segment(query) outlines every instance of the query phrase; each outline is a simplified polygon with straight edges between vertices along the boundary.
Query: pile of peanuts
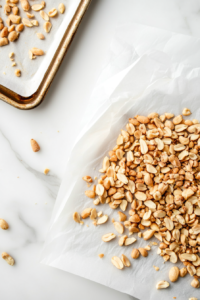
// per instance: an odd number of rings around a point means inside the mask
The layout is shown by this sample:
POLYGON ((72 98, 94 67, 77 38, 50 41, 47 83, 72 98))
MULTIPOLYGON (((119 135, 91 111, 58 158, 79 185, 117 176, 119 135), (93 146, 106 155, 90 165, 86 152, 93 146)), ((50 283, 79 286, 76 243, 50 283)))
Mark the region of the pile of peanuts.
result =
MULTIPOLYGON (((103 173, 97 184, 94 184, 92 190, 86 190, 85 195, 92 199, 95 206, 106 203, 113 209, 118 209, 119 221, 112 220, 115 229, 120 235, 118 243, 120 247, 131 245, 138 240, 134 237, 129 237, 124 233, 127 228, 129 235, 137 234, 138 237, 147 241, 154 237, 158 240, 159 245, 157 253, 163 258, 164 262, 169 261, 175 265, 180 259, 184 266, 180 271, 176 266, 170 270, 169 277, 170 281, 174 282, 180 277, 184 277, 188 272, 193 278, 191 285, 195 288, 199 288, 200 268, 200 149, 200 124, 197 119, 189 120, 184 120, 183 116, 189 116, 192 112, 186 107, 181 115, 175 116, 171 113, 162 114, 152 113, 147 116, 136 115, 134 118, 130 118, 126 126, 126 130, 122 129, 117 139, 115 146, 103 160, 103 165, 99 172, 103 173), (128 211, 129 216, 124 212, 128 211)), ((73 216, 76 222, 83 224, 82 219, 90 217, 95 226, 104 224, 109 219, 107 215, 98 215, 96 208, 88 207, 80 214, 76 211, 73 216)), ((133 249, 129 254, 134 260, 141 255, 146 258, 151 248, 149 244, 145 248, 133 249)), ((110 260, 119 269, 124 268, 123 259, 115 256, 110 260)), ((115 233, 107 233, 101 238, 105 242, 110 242, 116 238, 115 233)), ((156 284, 157 289, 166 288, 170 285, 167 281, 163 280, 156 284)), ((93 184, 93 179, 89 176, 83 176, 88 185, 93 184)), ((159 272, 159 268, 154 266, 155 270, 159 272)), ((151 242, 151 246, 158 243, 151 242)))

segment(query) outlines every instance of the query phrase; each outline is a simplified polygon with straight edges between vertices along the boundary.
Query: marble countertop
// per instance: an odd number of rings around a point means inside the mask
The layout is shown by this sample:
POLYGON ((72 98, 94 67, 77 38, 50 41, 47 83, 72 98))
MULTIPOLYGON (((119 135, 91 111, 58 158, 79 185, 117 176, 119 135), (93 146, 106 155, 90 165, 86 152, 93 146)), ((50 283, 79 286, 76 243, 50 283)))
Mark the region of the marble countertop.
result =
POLYGON ((0 101, 0 186, 1 210, 0 217, 6 220, 10 226, 8 231, 0 230, 0 252, 6 251, 15 258, 16 263, 14 267, 8 266, 4 260, 0 259, 1 289, 1 295, 5 300, 18 299, 34 300, 46 299, 50 300, 59 299, 79 300, 78 299, 98 300, 115 298, 115 300, 128 299, 135 299, 129 296, 71 274, 39 264, 39 257, 47 230, 52 211, 65 169, 66 163, 75 140, 80 130, 80 123, 88 102, 91 92, 99 74, 107 53, 110 41, 117 23, 121 21, 133 21, 193 36, 200 37, 200 0, 93 0, 90 7, 59 71, 43 103, 36 109, 29 111, 20 111, 0 101), (33 153, 30 147, 30 138, 36 139, 41 147, 41 152, 33 153), (49 168, 51 172, 47 175, 43 174, 44 168, 49 168))

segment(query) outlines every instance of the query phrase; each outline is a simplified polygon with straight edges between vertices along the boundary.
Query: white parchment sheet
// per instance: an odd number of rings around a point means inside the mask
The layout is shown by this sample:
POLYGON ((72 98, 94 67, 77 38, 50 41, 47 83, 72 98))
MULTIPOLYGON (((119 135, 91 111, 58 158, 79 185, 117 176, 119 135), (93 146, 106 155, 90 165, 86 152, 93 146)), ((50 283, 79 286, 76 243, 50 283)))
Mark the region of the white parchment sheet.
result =
POLYGON ((141 257, 137 260, 133 260, 130 255, 133 248, 147 245, 149 243, 138 238, 136 233, 137 242, 127 247, 118 247, 118 238, 108 243, 104 243, 101 239, 102 235, 111 232, 117 233, 110 219, 118 220, 118 210, 112 210, 107 204, 96 206, 97 210, 109 215, 109 222, 96 228, 90 219, 86 219, 83 226, 74 222, 72 216, 74 211, 80 212, 87 207, 94 207, 92 200, 84 196, 84 191, 88 189, 85 182, 81 179, 83 175, 99 176, 98 171, 101 167, 103 157, 115 146, 116 139, 121 129, 125 128, 128 118, 138 114, 146 115, 155 111, 161 114, 169 111, 179 115, 184 107, 190 108, 192 112, 192 118, 200 119, 200 40, 186 36, 131 23, 118 26, 110 48, 110 55, 91 98, 91 102, 84 120, 85 127, 80 134, 74 147, 68 162, 65 176, 61 186, 43 251, 41 259, 42 263, 76 274, 105 285, 143 300, 168 300, 177 297, 177 299, 186 300, 193 296, 198 298, 199 292, 189 285, 193 278, 188 275, 175 283, 170 283, 170 288, 163 290, 155 290, 156 283, 161 280, 168 280, 168 273, 172 265, 169 261, 164 264, 162 258, 156 254, 157 247, 153 246, 148 258, 141 257), (115 255, 119 256, 123 253, 129 257, 132 264, 130 268, 119 270, 114 267, 111 262, 111 257, 115 255), (98 256, 99 253, 104 253, 105 257, 101 260, 98 256), (160 267, 159 273, 154 270, 153 265, 160 267))
MULTIPOLYGON (((35 14, 35 18, 29 20, 37 19, 40 26, 31 28, 25 27, 24 31, 20 33, 20 37, 17 41, 10 43, 6 46, 0 48, 0 84, 10 89, 20 95, 26 97, 28 97, 37 91, 38 88, 59 45, 66 30, 81 0, 63 0, 62 3, 64 3, 66 7, 65 14, 60 14, 58 10, 58 15, 54 18, 50 18, 50 22, 52 23, 52 27, 50 33, 46 33, 43 28, 44 21, 40 15, 40 12, 36 12, 30 9, 29 13, 35 14), (45 52, 45 56, 38 57, 34 60, 30 60, 28 53, 28 51, 34 47, 41 49, 45 52), (9 53, 14 51, 17 65, 14 69, 11 65, 12 63, 9 58, 9 53), (22 75, 20 78, 15 76, 14 72, 16 68, 20 69, 22 75), (35 33, 42 32, 45 36, 45 40, 40 40, 35 33)), ((60 0, 46 0, 46 6, 43 10, 47 13, 53 8, 58 8, 60 0)), ((25 18, 28 19, 25 12, 21 9, 21 4, 19 3, 20 14, 21 18, 25 18)), ((4 25, 7 17, 3 12, 3 7, 1 10, 0 16, 4 21, 4 25)), ((40 3, 42 1, 36 1, 30 0, 29 2, 31 6, 36 3, 40 3)))

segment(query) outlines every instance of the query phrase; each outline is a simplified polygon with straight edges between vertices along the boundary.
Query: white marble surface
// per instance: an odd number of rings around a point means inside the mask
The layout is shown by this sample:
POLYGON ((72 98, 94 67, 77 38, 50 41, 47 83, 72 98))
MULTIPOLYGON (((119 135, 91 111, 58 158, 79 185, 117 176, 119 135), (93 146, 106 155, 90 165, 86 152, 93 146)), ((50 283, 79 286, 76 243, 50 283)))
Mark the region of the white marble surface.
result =
POLYGON ((80 122, 85 110, 93 87, 97 79, 106 55, 113 32, 117 22, 130 20, 153 26, 194 36, 200 37, 200 0, 93 0, 89 10, 57 75, 46 98, 41 106, 31 111, 20 111, 0 101, 0 217, 6 219, 11 228, 7 231, 0 230, 0 252, 7 251, 15 258, 16 264, 13 268, 0 258, 1 290, 1 297, 6 300, 17 299, 35 300, 46 299, 50 300, 59 299, 65 299, 76 300, 80 299, 96 300, 113 298, 117 300, 134 298, 76 276, 42 265, 38 263, 39 256, 48 226, 58 190, 65 171, 65 166, 73 143, 80 130, 80 122), (30 146, 30 138, 35 138, 41 146, 41 150, 38 154, 32 152, 30 146), (45 176, 42 171, 47 167, 51 169, 49 175, 45 176))

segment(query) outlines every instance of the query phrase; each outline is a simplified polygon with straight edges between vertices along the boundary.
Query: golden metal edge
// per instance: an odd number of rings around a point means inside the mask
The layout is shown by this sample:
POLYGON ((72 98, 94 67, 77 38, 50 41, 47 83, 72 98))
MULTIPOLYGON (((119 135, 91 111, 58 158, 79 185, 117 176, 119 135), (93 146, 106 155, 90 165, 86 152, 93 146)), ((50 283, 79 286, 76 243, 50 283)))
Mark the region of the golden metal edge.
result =
POLYGON ((66 53, 79 26, 82 19, 92 0, 82 0, 79 5, 73 17, 71 22, 68 27, 56 52, 46 73, 38 89, 34 94, 27 98, 23 97, 4 87, 0 85, 0 99, 9 104, 19 109, 25 110, 32 109, 38 106, 44 99, 57 72, 66 53))

